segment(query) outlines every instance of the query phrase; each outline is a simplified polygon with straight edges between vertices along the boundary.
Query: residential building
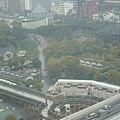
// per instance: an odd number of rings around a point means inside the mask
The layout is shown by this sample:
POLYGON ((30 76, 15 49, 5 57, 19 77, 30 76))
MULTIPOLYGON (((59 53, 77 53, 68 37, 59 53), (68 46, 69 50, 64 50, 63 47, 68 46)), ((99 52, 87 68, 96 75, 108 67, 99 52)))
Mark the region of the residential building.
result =
POLYGON ((1 56, 3 60, 6 60, 13 59, 13 57, 16 52, 15 48, 13 46, 9 46, 11 47, 0 48, 0 58, 1 56))
POLYGON ((15 54, 19 57, 24 57, 26 55, 26 51, 19 51, 15 54))
POLYGON ((52 10, 54 14, 65 15, 66 16, 70 11, 71 10, 72 11, 74 7, 74 4, 72 2, 68 1, 68 2, 61 1, 57 4, 59 5, 52 4, 51 12, 52 10))
POLYGON ((105 5, 107 5, 108 9, 113 9, 113 7, 118 8, 120 8, 120 0, 105 0, 105 5))
POLYGON ((25 0, 25 10, 31 10, 30 6, 31 2, 30 0, 25 0))
POLYGON ((25 10, 25 0, 21 0, 19 2, 20 6, 20 10, 22 14, 25 10))
POLYGON ((0 0, 0 8, 4 8, 4 0, 0 0))
POLYGON ((50 11, 50 0, 39 0, 39 2, 41 5, 42 6, 48 11, 50 11))
POLYGON ((63 15, 67 14, 65 12, 65 5, 64 1, 60 1, 59 5, 58 6, 58 14, 63 15))
MULTIPOLYGON (((42 6, 48 11, 50 11, 50 0, 4 0, 5 8, 5 10, 9 12, 9 13, 13 13, 13 14, 17 13, 21 13, 25 10, 33 11, 37 6, 38 5, 40 4, 42 6)), ((0 5, 4 4, 2 2, 2 0, 0 0, 0 5)))
POLYGON ((115 4, 120 4, 120 0, 105 0, 106 3, 115 4))
POLYGON ((56 13, 57 15, 59 11, 59 9, 58 5, 54 4, 56 3, 52 3, 51 8, 51 10, 55 16, 56 13))
POLYGON ((39 0, 29 0, 30 2, 30 9, 31 11, 35 9, 39 3, 39 0))
POLYGON ((79 19, 81 19, 81 12, 80 12, 82 4, 85 3, 85 0, 69 0, 72 1, 74 4, 76 1, 76 5, 75 3, 74 5, 76 9, 75 8, 76 13, 76 17, 79 19))
POLYGON ((91 15, 98 13, 98 0, 85 0, 87 1, 83 3, 80 8, 80 12, 81 18, 89 18, 93 16, 91 15))
POLYGON ((24 9, 25 4, 24 6, 25 2, 24 0, 4 0, 5 4, 4 2, 5 6, 5 10, 12 14, 21 13, 23 12, 25 8, 24 9))

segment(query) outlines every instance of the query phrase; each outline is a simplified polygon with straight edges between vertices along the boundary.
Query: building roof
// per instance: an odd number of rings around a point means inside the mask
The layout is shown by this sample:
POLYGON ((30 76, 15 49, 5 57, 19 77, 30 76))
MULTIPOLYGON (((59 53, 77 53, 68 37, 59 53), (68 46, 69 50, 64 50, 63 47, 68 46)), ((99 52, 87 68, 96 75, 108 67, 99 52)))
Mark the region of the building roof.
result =
POLYGON ((18 57, 22 57, 25 56, 26 52, 27 51, 18 51, 17 53, 18 57))
POLYGON ((13 46, 9 46, 9 47, 0 48, 0 55, 4 55, 7 51, 14 53, 16 52, 16 50, 13 46))
POLYGON ((39 4, 32 12, 33 13, 46 13, 48 11, 46 9, 39 4))

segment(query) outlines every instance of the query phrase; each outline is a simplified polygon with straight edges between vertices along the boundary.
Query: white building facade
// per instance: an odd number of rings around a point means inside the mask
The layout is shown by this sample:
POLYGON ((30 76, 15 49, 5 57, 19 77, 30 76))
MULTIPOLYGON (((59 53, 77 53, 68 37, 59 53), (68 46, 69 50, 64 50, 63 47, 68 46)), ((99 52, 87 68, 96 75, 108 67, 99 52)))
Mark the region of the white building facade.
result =
POLYGON ((74 5, 75 4, 69 1, 68 2, 60 1, 58 4, 58 5, 53 4, 51 10, 54 14, 62 15, 66 15, 65 16, 69 13, 69 11, 73 9, 74 5))
POLYGON ((25 10, 30 10, 30 0, 25 0, 25 10))

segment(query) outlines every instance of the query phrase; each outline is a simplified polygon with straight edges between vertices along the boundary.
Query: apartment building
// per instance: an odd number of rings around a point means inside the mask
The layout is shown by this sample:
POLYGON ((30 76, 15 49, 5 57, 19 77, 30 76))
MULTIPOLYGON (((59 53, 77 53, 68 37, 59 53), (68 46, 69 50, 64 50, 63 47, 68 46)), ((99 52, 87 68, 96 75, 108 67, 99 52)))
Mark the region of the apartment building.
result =
POLYGON ((70 10, 72 10, 74 8, 74 4, 73 3, 68 1, 69 2, 60 1, 57 5, 53 4, 51 8, 51 12, 52 10, 54 14, 63 15, 65 15, 66 16, 70 10))
POLYGON ((4 10, 8 11, 8 13, 14 14, 18 13, 22 13, 25 9, 25 4, 24 0, 4 0, 4 10))
POLYGON ((81 5, 80 10, 81 19, 82 18, 88 18, 93 16, 91 15, 98 13, 98 0, 87 0, 81 5))
POLYGON ((3 8, 4 6, 4 0, 0 0, 0 8, 3 8))

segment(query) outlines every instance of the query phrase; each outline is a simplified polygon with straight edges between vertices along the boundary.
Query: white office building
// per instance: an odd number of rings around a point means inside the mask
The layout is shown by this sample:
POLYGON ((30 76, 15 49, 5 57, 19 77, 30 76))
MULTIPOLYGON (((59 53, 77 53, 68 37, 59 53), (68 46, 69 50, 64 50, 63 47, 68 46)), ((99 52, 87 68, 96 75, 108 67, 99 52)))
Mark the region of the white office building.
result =
POLYGON ((66 16, 70 10, 72 10, 74 8, 74 4, 68 1, 69 2, 60 1, 57 5, 53 4, 52 5, 51 11, 56 14, 61 15, 65 15, 66 16))

